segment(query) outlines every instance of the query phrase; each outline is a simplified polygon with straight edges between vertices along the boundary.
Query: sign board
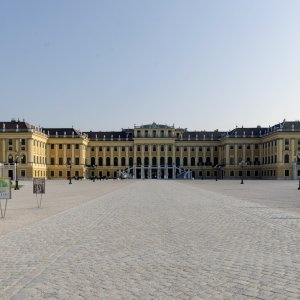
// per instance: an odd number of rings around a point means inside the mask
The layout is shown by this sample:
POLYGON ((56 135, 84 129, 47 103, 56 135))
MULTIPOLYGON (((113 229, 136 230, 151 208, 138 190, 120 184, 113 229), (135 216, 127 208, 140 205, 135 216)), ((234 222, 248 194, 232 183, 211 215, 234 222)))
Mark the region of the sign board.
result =
POLYGON ((34 178, 33 181, 33 193, 36 194, 45 194, 45 178, 34 178))
POLYGON ((11 186, 10 179, 8 178, 0 178, 0 199, 11 199, 11 186))

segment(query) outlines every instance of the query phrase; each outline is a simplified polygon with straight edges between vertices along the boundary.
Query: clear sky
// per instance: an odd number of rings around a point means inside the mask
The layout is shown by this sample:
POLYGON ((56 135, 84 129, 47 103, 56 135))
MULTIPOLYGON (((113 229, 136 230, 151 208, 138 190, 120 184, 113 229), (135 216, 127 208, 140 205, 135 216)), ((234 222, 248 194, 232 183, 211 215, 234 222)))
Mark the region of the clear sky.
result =
POLYGON ((220 1, 206 0, 113 0, 0 0, 0 120, 5 121, 14 117, 47 127, 74 127, 83 130, 115 130, 154 122, 184 127, 193 130, 233 129, 236 125, 241 126, 271 125, 286 119, 291 120, 300 119, 300 1, 254 0, 220 1))

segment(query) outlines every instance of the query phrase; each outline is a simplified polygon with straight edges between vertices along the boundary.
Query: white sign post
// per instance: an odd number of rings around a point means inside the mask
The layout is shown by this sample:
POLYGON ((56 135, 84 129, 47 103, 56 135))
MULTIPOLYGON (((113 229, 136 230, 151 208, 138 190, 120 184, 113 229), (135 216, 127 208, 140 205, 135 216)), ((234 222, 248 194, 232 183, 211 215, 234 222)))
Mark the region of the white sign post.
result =
POLYGON ((7 200, 10 199, 11 199, 11 186, 10 179, 8 178, 0 178, 0 206, 1 218, 5 218, 7 206, 7 200), (2 207, 2 200, 4 200, 5 198, 5 204, 3 209, 2 207))
POLYGON ((41 208, 42 200, 42 195, 45 194, 45 178, 34 178, 33 181, 33 193, 37 195, 36 196, 38 208, 41 208), (38 193, 41 196, 39 197, 38 198, 38 193))

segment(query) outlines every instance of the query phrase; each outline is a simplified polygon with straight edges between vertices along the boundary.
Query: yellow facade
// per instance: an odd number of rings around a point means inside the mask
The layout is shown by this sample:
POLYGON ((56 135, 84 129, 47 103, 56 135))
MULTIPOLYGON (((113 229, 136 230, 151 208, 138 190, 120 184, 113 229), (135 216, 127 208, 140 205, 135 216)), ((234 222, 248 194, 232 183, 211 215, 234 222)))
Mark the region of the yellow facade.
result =
POLYGON ((257 179, 300 179, 300 122, 283 122, 268 128, 237 128, 229 132, 211 131, 203 131, 191 132, 186 129, 152 123, 153 124, 126 129, 116 132, 81 132, 72 128, 39 128, 24 122, 16 121, 0 122, 0 164, 2 176, 6 175, 14 178, 17 169, 19 178, 45 177, 49 179, 64 179, 70 176, 78 178, 114 178, 118 177, 137 178, 151 178, 164 179, 187 178, 204 179, 225 178, 232 179, 241 177, 257 179))

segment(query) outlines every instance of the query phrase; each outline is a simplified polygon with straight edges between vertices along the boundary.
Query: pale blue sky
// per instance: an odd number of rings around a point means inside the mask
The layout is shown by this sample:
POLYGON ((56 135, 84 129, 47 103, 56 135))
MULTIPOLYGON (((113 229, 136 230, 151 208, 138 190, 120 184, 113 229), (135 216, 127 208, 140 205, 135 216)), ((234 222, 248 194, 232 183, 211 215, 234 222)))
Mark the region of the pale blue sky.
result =
POLYGON ((173 124, 193 130, 212 129, 228 130, 238 125, 250 126, 275 124, 285 118, 291 120, 300 119, 300 1, 254 0, 249 1, 153 0, 114 0, 110 1, 54 0, 0 0, 0 120, 8 120, 13 117, 22 118, 37 125, 52 127, 74 127, 84 130, 115 130, 153 122, 173 124))

